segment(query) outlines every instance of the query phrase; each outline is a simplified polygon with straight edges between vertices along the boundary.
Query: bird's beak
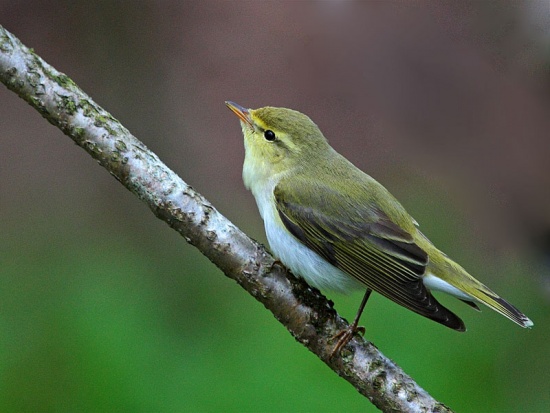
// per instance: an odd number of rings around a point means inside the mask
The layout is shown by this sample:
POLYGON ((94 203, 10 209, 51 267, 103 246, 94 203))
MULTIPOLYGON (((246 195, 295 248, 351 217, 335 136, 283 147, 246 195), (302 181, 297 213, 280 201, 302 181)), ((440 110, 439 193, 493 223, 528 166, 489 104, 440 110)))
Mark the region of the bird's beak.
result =
POLYGON ((240 120, 248 125, 252 128, 254 128, 253 122, 251 117, 250 114, 249 110, 235 103, 230 101, 226 101, 225 103, 229 109, 233 111, 240 119, 240 120))

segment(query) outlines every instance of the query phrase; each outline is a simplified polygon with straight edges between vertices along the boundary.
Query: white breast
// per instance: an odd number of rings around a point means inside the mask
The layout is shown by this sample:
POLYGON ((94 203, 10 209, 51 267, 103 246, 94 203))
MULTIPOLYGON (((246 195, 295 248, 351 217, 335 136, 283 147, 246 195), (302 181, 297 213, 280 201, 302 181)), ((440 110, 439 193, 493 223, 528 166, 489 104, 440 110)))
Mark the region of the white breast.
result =
POLYGON ((351 276, 340 270, 305 246, 290 233, 284 226, 275 207, 273 192, 276 180, 272 178, 262 189, 254 185, 250 187, 254 195, 263 220, 268 241, 274 255, 296 275, 301 277, 314 286, 321 289, 328 289, 343 292, 366 287, 351 276))

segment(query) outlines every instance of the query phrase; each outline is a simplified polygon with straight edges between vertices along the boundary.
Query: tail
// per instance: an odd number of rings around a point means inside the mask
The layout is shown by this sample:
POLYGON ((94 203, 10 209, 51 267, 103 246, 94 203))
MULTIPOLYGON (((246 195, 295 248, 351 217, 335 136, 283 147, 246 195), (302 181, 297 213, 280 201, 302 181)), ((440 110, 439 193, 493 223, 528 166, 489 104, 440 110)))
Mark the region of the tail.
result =
POLYGON ((424 277, 424 283, 428 289, 443 291, 463 301, 476 302, 480 302, 524 328, 529 328, 533 326, 533 322, 524 314, 511 304, 502 298, 469 274, 460 266, 444 255, 443 260, 439 263, 430 262, 428 270, 429 274, 424 277))
POLYGON ((524 314, 511 304, 499 296, 484 285, 480 283, 481 288, 476 290, 472 295, 477 300, 511 320, 522 327, 526 328, 530 328, 533 326, 533 322, 524 314))

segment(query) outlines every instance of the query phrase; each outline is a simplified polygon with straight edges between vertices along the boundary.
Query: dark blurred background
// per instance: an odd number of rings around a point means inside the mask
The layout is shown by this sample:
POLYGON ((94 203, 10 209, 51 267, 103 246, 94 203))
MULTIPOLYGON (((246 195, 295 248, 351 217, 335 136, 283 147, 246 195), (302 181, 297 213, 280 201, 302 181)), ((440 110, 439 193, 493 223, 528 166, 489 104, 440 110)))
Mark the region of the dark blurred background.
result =
MULTIPOLYGON (((550 405, 549 313, 550 303, 550 7, 547 2, 413 2, 121 1, 0 1, 0 22, 53 66, 70 77, 245 232, 264 243, 263 229, 253 198, 241 185, 243 149, 240 127, 223 103, 227 98, 247 107, 286 106, 312 116, 336 149, 381 182, 400 199, 433 242, 534 320, 534 330, 523 330, 487 308, 479 315, 455 299, 440 298, 464 319, 469 329, 465 334, 456 333, 376 296, 363 317, 367 337, 438 399, 460 412, 547 412, 550 405)), ((200 411, 376 411, 372 405, 294 340, 270 314, 162 222, 78 147, 14 94, 0 85, 0 410, 5 412, 200 411)), ((362 294, 347 296, 326 292, 343 315, 352 319, 362 294)))

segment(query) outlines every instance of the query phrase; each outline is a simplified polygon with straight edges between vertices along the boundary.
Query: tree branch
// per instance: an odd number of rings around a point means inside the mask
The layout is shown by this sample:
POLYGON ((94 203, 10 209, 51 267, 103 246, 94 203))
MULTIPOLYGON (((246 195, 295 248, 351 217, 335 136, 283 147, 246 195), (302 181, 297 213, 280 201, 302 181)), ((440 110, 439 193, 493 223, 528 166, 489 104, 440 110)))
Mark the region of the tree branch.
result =
POLYGON ((334 345, 333 336, 347 326, 347 322, 338 315, 324 296, 274 263, 273 257, 260 245, 248 237, 223 216, 204 198, 161 162, 159 158, 108 113, 77 87, 72 80, 49 65, 0 25, 0 81, 36 109, 46 119, 61 130, 95 159, 128 189, 149 206, 155 215, 181 234, 187 241, 196 247, 228 276, 233 279, 266 307, 289 331, 294 337, 383 411, 426 412, 452 412, 449 408, 435 400, 372 344, 356 336, 340 354, 330 360, 329 355, 334 345))

